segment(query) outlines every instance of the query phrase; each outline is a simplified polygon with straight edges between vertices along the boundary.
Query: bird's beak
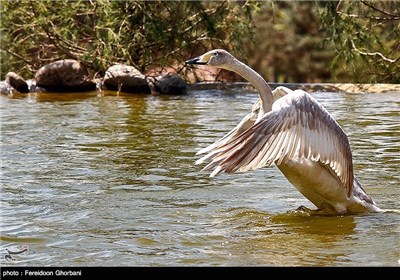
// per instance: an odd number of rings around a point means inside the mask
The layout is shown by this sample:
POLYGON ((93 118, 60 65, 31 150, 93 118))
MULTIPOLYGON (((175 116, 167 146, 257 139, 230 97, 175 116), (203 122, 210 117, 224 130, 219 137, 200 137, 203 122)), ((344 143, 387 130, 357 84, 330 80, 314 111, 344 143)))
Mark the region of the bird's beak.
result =
POLYGON ((194 64, 199 65, 203 65, 207 64, 209 59, 210 59, 210 55, 208 54, 206 54, 201 56, 185 61, 185 64, 194 65, 194 64))

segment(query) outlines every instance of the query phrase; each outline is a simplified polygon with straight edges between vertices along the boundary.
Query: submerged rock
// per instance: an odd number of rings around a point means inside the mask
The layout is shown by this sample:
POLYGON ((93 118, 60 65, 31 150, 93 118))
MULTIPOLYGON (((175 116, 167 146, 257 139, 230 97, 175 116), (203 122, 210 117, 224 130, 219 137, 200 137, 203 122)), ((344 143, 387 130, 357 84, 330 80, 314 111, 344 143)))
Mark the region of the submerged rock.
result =
POLYGON ((88 91, 96 90, 96 85, 93 81, 88 78, 88 72, 85 66, 79 61, 71 59, 65 59, 56 61, 44 66, 37 71, 35 77, 36 86, 41 87, 48 91, 61 92, 88 91))
POLYGON ((188 86, 185 80, 184 80, 178 75, 174 73, 168 73, 168 74, 160 76, 154 79, 153 83, 155 92, 159 94, 170 94, 179 95, 186 94, 187 92, 188 86))
POLYGON ((121 64, 117 64, 108 68, 105 74, 104 78, 103 83, 106 88, 110 90, 121 91, 125 92, 150 93, 150 88, 145 76, 138 70, 135 67, 121 64))
POLYGON ((29 93, 29 89, 28 85, 24 79, 22 77, 17 74, 13 72, 9 72, 6 74, 5 81, 19 92, 22 93, 29 93))

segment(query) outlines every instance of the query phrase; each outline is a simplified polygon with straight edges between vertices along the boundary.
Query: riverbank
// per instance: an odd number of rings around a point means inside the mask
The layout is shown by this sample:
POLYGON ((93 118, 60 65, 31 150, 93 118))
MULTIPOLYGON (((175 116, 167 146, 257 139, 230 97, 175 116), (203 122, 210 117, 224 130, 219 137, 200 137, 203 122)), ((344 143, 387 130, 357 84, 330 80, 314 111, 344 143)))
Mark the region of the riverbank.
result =
MULTIPOLYGON (((400 84, 363 84, 341 83, 311 83, 313 84, 305 83, 269 83, 272 89, 273 89, 279 86, 284 86, 293 90, 297 89, 301 89, 308 92, 334 92, 357 93, 373 93, 400 92, 400 84)), ((198 83, 190 85, 190 89, 195 90, 225 89, 240 88, 249 88, 250 90, 254 89, 250 84, 245 82, 241 83, 232 83, 210 82, 205 83, 198 83)))

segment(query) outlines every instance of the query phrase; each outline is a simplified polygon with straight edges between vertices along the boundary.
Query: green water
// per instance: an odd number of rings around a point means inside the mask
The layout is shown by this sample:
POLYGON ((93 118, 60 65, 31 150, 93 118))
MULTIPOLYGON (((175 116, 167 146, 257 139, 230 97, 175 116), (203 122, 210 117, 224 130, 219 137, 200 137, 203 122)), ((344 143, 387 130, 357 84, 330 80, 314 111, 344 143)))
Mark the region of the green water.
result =
MULTIPOLYGON (((300 206, 313 207, 294 187, 290 185, 276 167, 240 174, 229 175, 223 174, 213 178, 201 172, 201 166, 194 165, 196 151, 212 143, 232 128, 251 108, 258 96, 251 92, 209 90, 191 92, 185 96, 159 96, 107 93, 103 95, 92 93, 22 95, 13 97, 1 96, 1 241, 0 245, 1 265, 8 266, 273 266, 398 266, 400 257, 400 215, 393 213, 371 214, 336 217, 307 216, 293 211, 300 206), (19 250, 28 246, 28 252, 13 256, 13 260, 5 259, 6 252, 19 250)), ((366 190, 381 208, 400 209, 400 92, 380 94, 359 94, 317 93, 313 94, 339 122, 349 137, 353 153, 356 174, 366 190)))

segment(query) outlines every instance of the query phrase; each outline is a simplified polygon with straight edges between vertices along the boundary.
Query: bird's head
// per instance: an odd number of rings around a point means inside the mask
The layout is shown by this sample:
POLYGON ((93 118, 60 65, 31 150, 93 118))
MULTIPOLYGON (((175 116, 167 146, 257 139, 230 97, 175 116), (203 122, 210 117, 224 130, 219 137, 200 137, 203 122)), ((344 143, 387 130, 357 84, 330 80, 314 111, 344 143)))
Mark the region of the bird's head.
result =
POLYGON ((217 68, 230 69, 229 65, 236 59, 228 52, 222 49, 215 49, 210 51, 209 51, 202 55, 186 61, 185 64, 194 65, 194 64, 199 65, 208 65, 213 66, 217 68))

